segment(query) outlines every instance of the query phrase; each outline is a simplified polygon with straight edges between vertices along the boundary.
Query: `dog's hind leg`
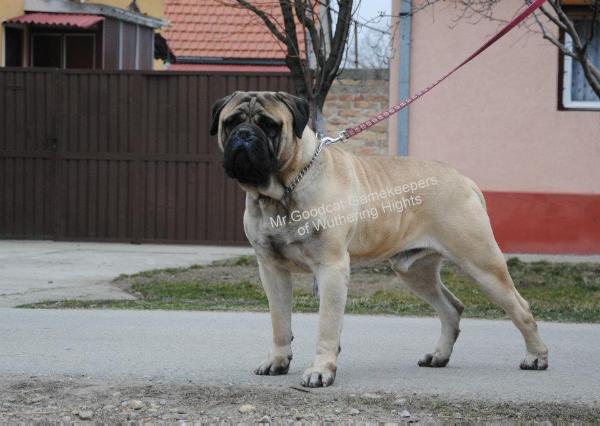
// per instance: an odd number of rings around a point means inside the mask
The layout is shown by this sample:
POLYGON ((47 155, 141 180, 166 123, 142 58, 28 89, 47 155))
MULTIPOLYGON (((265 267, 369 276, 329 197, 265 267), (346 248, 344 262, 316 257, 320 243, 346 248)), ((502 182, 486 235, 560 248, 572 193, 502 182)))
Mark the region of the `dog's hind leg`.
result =
POLYGON ((504 310, 522 334, 526 344, 527 354, 520 364, 520 369, 545 370, 548 366, 548 349, 539 335, 537 325, 532 315, 528 304, 517 291, 515 287, 503 256, 499 253, 486 259, 474 255, 475 260, 464 258, 457 261, 458 265, 475 280, 479 287, 489 299, 504 310))
POLYGON ((528 303, 521 296, 516 289, 507 267, 506 262, 494 238, 489 220, 481 206, 475 203, 471 208, 462 213, 471 226, 458 228, 446 226, 445 231, 453 234, 455 238, 447 238, 443 245, 444 255, 459 266, 474 279, 479 288, 484 292, 489 299, 504 310, 524 337, 527 351, 526 357, 521 361, 520 368, 525 369, 542 370, 548 368, 548 349, 539 335, 537 325, 530 311, 528 303))
POLYGON ((418 363, 419 366, 428 367, 443 367, 448 364, 454 345, 459 334, 459 326, 460 316, 464 308, 463 304, 445 287, 441 280, 440 273, 442 258, 437 254, 429 254, 416 260, 407 268, 402 253, 390 260, 392 267, 400 279, 413 293, 434 307, 440 317, 441 325, 441 333, 434 351, 426 354, 418 363))

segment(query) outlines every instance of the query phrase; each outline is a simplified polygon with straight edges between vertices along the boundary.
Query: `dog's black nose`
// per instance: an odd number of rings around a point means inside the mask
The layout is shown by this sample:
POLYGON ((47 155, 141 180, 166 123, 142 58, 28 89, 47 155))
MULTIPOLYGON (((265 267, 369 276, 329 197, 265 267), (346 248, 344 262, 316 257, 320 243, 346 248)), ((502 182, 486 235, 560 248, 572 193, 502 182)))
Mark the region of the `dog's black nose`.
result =
POLYGON ((238 137, 242 139, 246 139, 250 138, 251 134, 251 132, 247 129, 244 128, 240 129, 236 132, 238 137))

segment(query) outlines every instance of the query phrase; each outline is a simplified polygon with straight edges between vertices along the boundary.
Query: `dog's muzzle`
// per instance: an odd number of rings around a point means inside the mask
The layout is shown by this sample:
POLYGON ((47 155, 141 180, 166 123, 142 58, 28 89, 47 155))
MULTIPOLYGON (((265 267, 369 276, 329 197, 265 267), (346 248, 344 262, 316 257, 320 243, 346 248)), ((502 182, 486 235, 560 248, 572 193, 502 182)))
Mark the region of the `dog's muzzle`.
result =
POLYGON ((270 150, 267 137, 263 131, 258 127, 248 123, 242 123, 233 129, 226 142, 224 148, 224 161, 223 165, 228 176, 237 180, 241 183, 256 185, 262 185, 267 183, 271 174, 276 171, 276 160, 275 156, 270 150))

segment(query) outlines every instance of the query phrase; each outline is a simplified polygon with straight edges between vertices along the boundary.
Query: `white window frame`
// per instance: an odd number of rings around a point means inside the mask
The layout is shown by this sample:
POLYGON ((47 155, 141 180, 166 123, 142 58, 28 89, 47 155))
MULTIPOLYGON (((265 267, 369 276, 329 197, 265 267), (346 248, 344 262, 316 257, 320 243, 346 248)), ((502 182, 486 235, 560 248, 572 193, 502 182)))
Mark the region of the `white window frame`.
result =
POLYGON ((136 25, 136 37, 135 58, 135 70, 139 70, 140 68, 140 26, 136 25))
POLYGON ((7 55, 6 48, 6 26, 2 24, 2 56, 0 59, 0 65, 1 67, 5 67, 6 59, 6 53, 7 55))
MULTIPOLYGON (((576 101, 572 100, 572 93, 571 89, 572 83, 572 75, 573 59, 570 55, 563 54, 563 81, 562 100, 562 104, 565 109, 571 109, 596 110, 600 110, 600 101, 576 101)), ((565 34, 565 47, 570 51, 572 51, 573 42, 569 34, 565 34)))
POLYGON ((122 70, 123 68, 123 21, 119 21, 119 25, 118 44, 119 49, 118 56, 119 54, 118 61, 118 70, 122 70))

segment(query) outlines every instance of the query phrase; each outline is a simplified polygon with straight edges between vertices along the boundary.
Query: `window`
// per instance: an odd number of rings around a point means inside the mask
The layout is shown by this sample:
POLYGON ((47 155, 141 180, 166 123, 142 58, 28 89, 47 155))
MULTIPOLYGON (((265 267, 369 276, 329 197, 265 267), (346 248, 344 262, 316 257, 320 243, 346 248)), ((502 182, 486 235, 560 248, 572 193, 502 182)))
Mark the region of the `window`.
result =
POLYGON ((19 67, 23 66, 23 30, 15 28, 5 27, 5 66, 10 67, 19 67))
POLYGON ((95 50, 94 35, 65 35, 65 41, 66 55, 65 60, 66 62, 65 67, 68 69, 93 69, 95 62, 95 50))
POLYGON ((32 60, 31 62, 34 67, 45 67, 73 69, 91 69, 95 68, 95 59, 96 55, 95 40, 95 35, 91 34, 32 34, 32 60))
MULTIPOLYGON (((600 110, 600 98, 592 89, 585 77, 581 64, 569 56, 564 55, 564 64, 563 87, 562 99, 563 107, 569 109, 596 109, 600 110)), ((594 37, 590 42, 587 55, 590 57, 594 65, 600 68, 600 28, 597 28, 594 37)), ((593 20, 574 20, 574 24, 579 36, 586 40, 590 36, 593 20)), ((567 34, 565 34, 565 45, 569 50, 572 46, 572 38, 567 34)))
POLYGON ((33 36, 32 57, 32 66, 37 67, 62 68, 62 36, 49 34, 36 34, 33 36))

